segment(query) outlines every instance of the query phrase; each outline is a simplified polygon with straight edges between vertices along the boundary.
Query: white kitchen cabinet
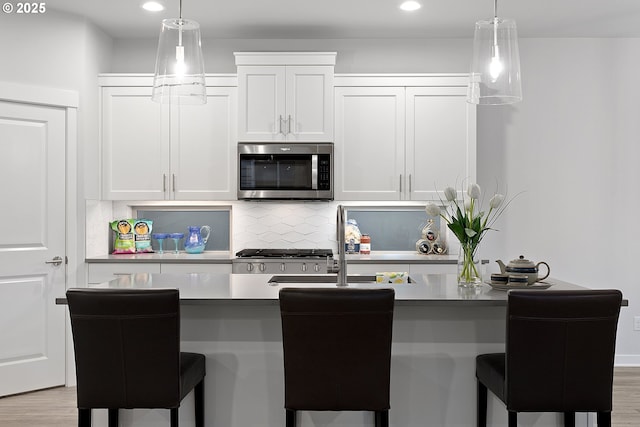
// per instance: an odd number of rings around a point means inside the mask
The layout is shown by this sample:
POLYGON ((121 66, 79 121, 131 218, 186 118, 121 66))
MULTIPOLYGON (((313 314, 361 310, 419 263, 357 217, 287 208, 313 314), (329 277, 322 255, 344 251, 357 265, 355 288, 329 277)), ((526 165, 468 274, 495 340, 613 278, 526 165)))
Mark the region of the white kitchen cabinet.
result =
POLYGON ((348 274, 358 274, 373 275, 379 272, 406 272, 410 275, 427 274, 457 274, 457 264, 431 264, 419 263, 415 264, 401 263, 394 264, 384 263, 379 264, 373 263, 349 263, 347 268, 348 274))
POLYGON ((410 264, 391 264, 385 263, 381 264, 369 263, 348 263, 347 270, 348 274, 374 275, 379 272, 410 272, 410 264))
POLYGON ((475 183, 476 169, 476 132, 475 107, 466 102, 467 86, 445 87, 406 87, 406 140, 405 173, 409 180, 406 187, 409 200, 440 200, 436 190, 441 190, 449 186, 459 189, 463 179, 475 183))
POLYGON ((333 78, 336 53, 235 53, 238 70, 238 140, 248 142, 254 141, 267 142, 289 141, 306 142, 333 142, 333 78))
POLYGON ((215 273, 232 274, 232 267, 231 263, 226 263, 222 264, 216 263, 217 264, 209 263, 161 263, 161 273, 183 273, 187 274, 192 273, 215 273))
POLYGON ((121 263, 88 263, 88 284, 96 284, 106 282, 114 279, 120 276, 128 276, 131 274, 137 274, 160 273, 161 269, 159 263, 121 263))
POLYGON ((232 86, 207 86, 207 103, 203 105, 161 105, 150 100, 152 78, 121 78, 109 76, 104 79, 111 85, 102 87, 101 133, 102 137, 102 198, 109 200, 231 200, 236 198, 236 130, 237 88, 232 86))
POLYGON ((410 264, 410 273, 415 275, 420 274, 457 274, 457 263, 447 264, 410 264))
POLYGON ((169 171, 169 110, 160 104, 151 101, 151 87, 103 87, 101 92, 102 98, 101 124, 102 152, 102 198, 112 200, 162 200, 166 197, 167 175, 169 171))
POLYGON ((147 262, 141 263, 124 262, 120 263, 88 263, 88 284, 94 284, 106 282, 122 276, 128 276, 132 274, 171 273, 181 274, 198 273, 219 273, 232 274, 231 263, 175 263, 147 262))
POLYGON ((335 154, 334 176, 336 185, 334 196, 336 200, 401 200, 404 193, 403 187, 405 170, 405 89, 398 87, 336 87, 335 92, 335 107, 336 121, 334 150, 335 154))
POLYGON ((373 76, 362 77, 345 75, 336 78, 335 99, 335 152, 336 200, 371 200, 375 201, 420 200, 438 200, 437 190, 458 184, 464 179, 474 181, 476 172, 476 132, 475 107, 466 103, 466 76, 431 77, 373 76))

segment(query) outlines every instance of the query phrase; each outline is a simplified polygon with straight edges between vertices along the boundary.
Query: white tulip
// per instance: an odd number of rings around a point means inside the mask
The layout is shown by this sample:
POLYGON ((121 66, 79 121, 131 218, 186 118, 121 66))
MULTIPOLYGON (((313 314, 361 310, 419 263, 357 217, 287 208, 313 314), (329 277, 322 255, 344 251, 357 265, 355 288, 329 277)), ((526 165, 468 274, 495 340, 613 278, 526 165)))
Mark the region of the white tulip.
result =
POLYGON ((479 185, 477 184, 470 184, 468 188, 468 194, 471 199, 475 199, 476 200, 480 198, 481 190, 479 185))
POLYGON ((471 200, 465 200, 464 203, 464 207, 465 211, 470 211, 471 209, 471 200))
POLYGON ((496 193, 490 200, 490 207, 491 209, 495 209, 499 207, 503 202, 505 196, 501 194, 496 193))
POLYGON ((441 211, 440 207, 433 203, 428 203, 425 208, 425 212, 430 216, 432 217, 436 217, 440 216, 441 212, 441 211))
POLYGON ((450 202, 456 200, 457 194, 457 193, 455 189, 451 187, 447 187, 446 189, 445 187, 444 193, 446 200, 450 202))

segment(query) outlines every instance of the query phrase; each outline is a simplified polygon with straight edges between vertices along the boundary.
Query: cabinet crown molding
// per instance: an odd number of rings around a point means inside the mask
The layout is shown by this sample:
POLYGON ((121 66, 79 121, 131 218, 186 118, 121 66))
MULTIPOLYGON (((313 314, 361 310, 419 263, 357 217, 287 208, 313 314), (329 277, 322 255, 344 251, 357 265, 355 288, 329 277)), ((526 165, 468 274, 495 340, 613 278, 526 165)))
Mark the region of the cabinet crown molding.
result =
POLYGON ((335 66, 337 52, 234 52, 236 66, 257 65, 320 65, 335 66))

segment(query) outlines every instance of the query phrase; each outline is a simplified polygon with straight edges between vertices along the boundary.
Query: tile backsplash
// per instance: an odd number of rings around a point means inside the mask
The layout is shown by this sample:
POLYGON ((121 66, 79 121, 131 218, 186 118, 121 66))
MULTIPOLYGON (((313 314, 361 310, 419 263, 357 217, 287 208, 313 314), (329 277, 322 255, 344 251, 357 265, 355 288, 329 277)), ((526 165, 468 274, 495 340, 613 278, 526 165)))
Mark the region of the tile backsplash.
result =
POLYGON ((324 248, 337 249, 336 232, 336 222, 337 202, 240 202, 233 204, 232 234, 234 251, 246 248, 324 248))

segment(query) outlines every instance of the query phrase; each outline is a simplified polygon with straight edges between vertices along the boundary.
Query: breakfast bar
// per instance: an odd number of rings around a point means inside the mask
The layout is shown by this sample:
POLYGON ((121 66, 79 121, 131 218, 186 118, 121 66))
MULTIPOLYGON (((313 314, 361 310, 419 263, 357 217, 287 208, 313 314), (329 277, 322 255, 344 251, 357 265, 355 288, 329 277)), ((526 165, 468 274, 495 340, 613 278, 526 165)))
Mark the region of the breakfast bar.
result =
MULTIPOLYGON (((335 287, 335 283, 327 283, 335 275, 317 275, 315 283, 270 283, 271 276, 259 274, 159 274, 139 273, 126 276, 95 286, 103 288, 179 288, 181 301, 181 335, 183 351, 205 353, 207 360, 207 375, 205 379, 206 421, 210 426, 284 426, 284 397, 283 362, 278 292, 284 287, 335 287)), ((504 351, 506 293, 484 284, 472 290, 457 287, 455 275, 411 275, 411 283, 393 284, 362 283, 357 276, 350 276, 349 287, 394 287, 396 294, 392 351, 390 424, 398 426, 469 426, 475 423, 476 400, 475 359, 476 354, 504 351)), ((299 425, 306 427, 323 425, 360 426, 371 424, 373 415, 363 412, 302 412, 299 425)), ((121 424, 127 426, 145 426, 168 425, 169 410, 127 410, 120 413, 121 424)), ((523 413, 520 418, 523 425, 539 427, 559 425, 561 415, 548 413, 523 413)), ((491 426, 507 426, 507 414, 502 403, 490 395, 488 415, 491 426)), ((193 397, 189 394, 181 404, 180 425, 193 425, 193 397)), ((550 289, 576 289, 580 286, 549 279, 550 289)), ((94 410, 96 426, 107 426, 106 410, 94 410)), ((594 423, 588 414, 577 414, 577 425, 590 426, 594 423)), ((58 298, 57 303, 65 303, 65 298, 58 298)))

